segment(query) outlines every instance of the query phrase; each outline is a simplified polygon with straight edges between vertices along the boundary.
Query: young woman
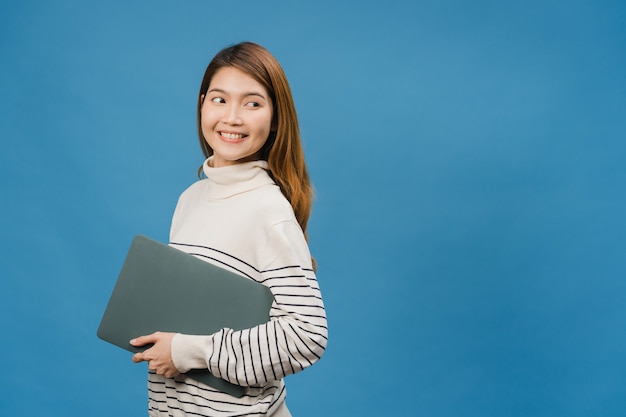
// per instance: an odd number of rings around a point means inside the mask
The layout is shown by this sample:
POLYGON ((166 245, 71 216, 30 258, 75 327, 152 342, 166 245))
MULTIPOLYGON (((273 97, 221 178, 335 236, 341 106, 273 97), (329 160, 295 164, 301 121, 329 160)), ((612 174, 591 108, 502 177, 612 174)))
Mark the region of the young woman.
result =
POLYGON ((283 378, 315 363, 323 354, 327 341, 327 323, 323 304, 307 242, 307 225, 312 203, 312 190, 304 159, 296 113, 290 89, 282 68, 273 56, 261 46, 246 42, 229 47, 219 52, 208 66, 200 88, 197 115, 200 144, 206 159, 201 169, 205 176, 182 193, 174 213, 170 234, 170 245, 255 280, 269 287, 275 298, 268 323, 240 331, 225 328, 212 335, 201 336, 157 332, 130 341, 136 346, 155 344, 150 348, 133 356, 135 362, 148 361, 149 415, 154 416, 289 416, 285 401, 286 394, 283 378), (234 397, 187 377, 183 373, 196 368, 208 369, 212 374, 247 388, 243 398, 234 397))

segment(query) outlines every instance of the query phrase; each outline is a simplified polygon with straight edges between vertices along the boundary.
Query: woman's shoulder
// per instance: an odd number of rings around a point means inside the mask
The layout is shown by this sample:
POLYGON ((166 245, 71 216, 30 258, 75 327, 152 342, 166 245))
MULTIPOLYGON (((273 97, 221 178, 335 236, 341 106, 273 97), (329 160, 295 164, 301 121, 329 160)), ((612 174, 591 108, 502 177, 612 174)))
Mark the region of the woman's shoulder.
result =
POLYGON ((204 179, 199 179, 187 186, 182 192, 179 198, 186 198, 195 195, 201 194, 206 191, 207 179, 203 178, 204 179))
POLYGON ((263 194, 254 200, 257 205, 254 209, 272 224, 281 222, 294 220, 295 216, 292 207, 280 190, 279 186, 273 185, 271 186, 263 187, 257 191, 263 194))

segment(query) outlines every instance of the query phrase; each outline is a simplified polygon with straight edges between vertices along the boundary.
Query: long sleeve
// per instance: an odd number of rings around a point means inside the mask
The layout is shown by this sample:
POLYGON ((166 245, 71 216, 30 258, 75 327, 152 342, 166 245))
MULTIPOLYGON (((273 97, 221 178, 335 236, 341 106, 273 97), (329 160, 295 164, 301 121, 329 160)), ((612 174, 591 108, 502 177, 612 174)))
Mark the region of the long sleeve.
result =
POLYGON ((201 336, 177 334, 172 343, 172 353, 176 367, 182 372, 195 368, 208 368, 211 373, 238 385, 247 386, 258 386, 300 371, 313 364, 322 357, 327 341, 327 324, 324 306, 315 274, 311 267, 311 260, 308 248, 301 230, 295 221, 282 221, 270 227, 264 239, 266 244, 260 245, 259 251, 260 267, 255 271, 258 281, 270 288, 275 298, 270 314, 270 322, 252 328, 239 331, 223 329, 213 335, 201 336))
POLYGON ((176 334, 172 340, 171 351, 174 364, 182 373, 172 379, 150 372, 148 379, 149 404, 153 410, 176 410, 186 415, 259 416, 271 415, 287 396, 283 376, 298 372, 319 360, 326 348, 328 332, 325 311, 316 276, 312 268, 308 246, 291 206, 269 174, 267 161, 252 161, 214 169, 207 159, 203 168, 206 178, 195 182, 180 195, 173 215, 170 233, 170 245, 197 257, 267 286, 274 296, 269 322, 244 330, 222 329, 214 334, 200 335, 176 334), (234 397, 184 374, 190 369, 208 369, 212 374, 247 388, 244 397, 234 397))

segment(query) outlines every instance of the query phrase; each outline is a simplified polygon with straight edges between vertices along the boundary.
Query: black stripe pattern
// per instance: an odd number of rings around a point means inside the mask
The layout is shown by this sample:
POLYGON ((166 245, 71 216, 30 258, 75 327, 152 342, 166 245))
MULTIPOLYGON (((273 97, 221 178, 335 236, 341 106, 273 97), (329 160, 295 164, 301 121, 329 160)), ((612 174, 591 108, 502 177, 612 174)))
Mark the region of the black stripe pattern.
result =
MULTIPOLYGON (((284 401, 285 389, 282 378, 305 369, 320 359, 326 347, 328 331, 323 301, 315 274, 312 269, 295 265, 290 265, 264 270, 257 270, 251 265, 224 252, 203 246, 172 242, 172 246, 266 285, 273 293, 275 300, 270 311, 270 322, 253 328, 237 331, 223 329, 201 341, 206 351, 206 367, 214 374, 233 383, 248 387, 246 395, 242 398, 235 398, 184 376, 168 379, 152 373, 149 377, 149 405, 153 415, 242 416, 265 416, 284 401)), ((199 339, 203 336, 183 336, 190 339, 199 339)))
POLYGON ((284 377, 309 367, 321 358, 327 343, 328 331, 324 306, 306 241, 289 204, 267 173, 267 163, 262 160, 213 169, 205 163, 204 171, 208 178, 192 184, 180 197, 174 214, 170 236, 171 245, 204 260, 261 283, 271 290, 275 299, 271 309, 269 322, 252 328, 236 331, 226 328, 211 335, 176 335, 172 342, 172 359, 181 372, 194 368, 205 368, 215 375, 246 388, 245 396, 236 398, 184 376, 168 379, 150 372, 148 380, 149 410, 152 416, 270 416, 285 401, 284 377))

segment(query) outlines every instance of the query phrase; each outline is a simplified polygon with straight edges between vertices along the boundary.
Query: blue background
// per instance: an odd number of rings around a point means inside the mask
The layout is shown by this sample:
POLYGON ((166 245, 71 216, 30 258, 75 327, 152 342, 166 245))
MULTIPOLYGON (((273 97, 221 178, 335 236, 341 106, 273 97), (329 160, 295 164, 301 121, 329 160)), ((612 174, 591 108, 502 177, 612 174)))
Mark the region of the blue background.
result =
POLYGON ((279 1, 7 1, 0 2, 0 183, 1 187, 0 294, 0 415, 146 415, 145 364, 133 365, 128 354, 97 339, 95 333, 132 236, 140 232, 166 242, 171 215, 179 193, 193 181, 202 159, 195 130, 195 101, 203 71, 213 55, 224 46, 247 39, 263 44, 280 60, 291 82, 317 198, 310 224, 310 239, 328 312, 330 337, 327 354, 315 367, 287 378, 289 406, 295 416, 626 416, 626 224, 623 215, 626 210, 626 5, 621 1, 389 1, 385 2, 279 1))

